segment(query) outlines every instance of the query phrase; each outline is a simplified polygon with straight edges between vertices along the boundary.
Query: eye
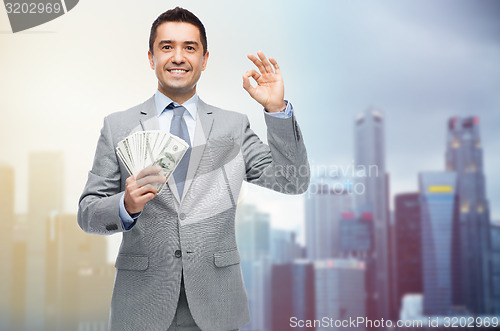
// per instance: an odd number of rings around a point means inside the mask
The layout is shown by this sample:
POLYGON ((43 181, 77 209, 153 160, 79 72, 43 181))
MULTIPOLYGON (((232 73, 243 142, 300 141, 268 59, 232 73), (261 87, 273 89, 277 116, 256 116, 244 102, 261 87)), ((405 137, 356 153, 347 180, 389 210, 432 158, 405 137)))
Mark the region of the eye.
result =
POLYGON ((167 50, 173 48, 169 45, 165 45, 161 48, 167 50))
POLYGON ((195 48, 191 46, 187 46, 186 49, 189 51, 194 51, 195 49, 195 48))

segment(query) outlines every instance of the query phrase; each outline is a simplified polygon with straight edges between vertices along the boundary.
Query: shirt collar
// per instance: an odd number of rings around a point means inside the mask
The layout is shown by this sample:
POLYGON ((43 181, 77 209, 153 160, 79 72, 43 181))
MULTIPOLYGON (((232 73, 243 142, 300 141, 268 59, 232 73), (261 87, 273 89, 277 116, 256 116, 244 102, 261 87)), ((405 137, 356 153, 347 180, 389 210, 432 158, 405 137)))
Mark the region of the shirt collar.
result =
MULTIPOLYGON (((158 90, 155 93, 155 105, 158 117, 160 116, 168 105, 173 102, 170 98, 165 95, 158 90)), ((193 119, 196 120, 198 100, 198 96, 196 92, 192 97, 182 104, 183 108, 184 106, 188 112, 193 119)), ((178 104, 174 102, 175 105, 179 105, 178 104)))

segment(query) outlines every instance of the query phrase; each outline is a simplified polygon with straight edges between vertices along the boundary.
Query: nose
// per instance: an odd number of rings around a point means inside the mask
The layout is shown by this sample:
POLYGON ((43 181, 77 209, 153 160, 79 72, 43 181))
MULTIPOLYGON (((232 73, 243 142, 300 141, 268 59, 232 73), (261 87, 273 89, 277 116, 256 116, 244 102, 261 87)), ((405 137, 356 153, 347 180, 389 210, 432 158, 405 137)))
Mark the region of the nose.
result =
POLYGON ((179 64, 184 63, 184 56, 181 48, 176 48, 172 55, 171 61, 176 64, 179 64))

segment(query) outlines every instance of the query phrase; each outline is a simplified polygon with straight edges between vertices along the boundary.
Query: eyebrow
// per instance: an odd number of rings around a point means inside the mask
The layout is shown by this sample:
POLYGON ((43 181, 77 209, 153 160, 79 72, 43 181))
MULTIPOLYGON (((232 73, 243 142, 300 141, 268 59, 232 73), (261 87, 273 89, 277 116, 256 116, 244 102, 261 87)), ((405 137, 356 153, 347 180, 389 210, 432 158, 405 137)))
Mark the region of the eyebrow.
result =
MULTIPOLYGON (((158 45, 160 47, 165 44, 171 44, 175 43, 175 41, 169 40, 161 40, 158 45)), ((185 45, 192 45, 199 46, 199 43, 195 41, 189 41, 190 40, 182 42, 185 45)))

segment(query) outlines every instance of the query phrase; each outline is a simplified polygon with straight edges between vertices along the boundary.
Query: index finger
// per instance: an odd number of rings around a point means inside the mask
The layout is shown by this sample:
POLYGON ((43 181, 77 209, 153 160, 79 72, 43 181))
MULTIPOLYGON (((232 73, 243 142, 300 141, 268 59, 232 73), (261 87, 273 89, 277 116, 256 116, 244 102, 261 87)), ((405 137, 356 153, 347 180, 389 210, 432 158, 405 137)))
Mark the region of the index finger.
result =
POLYGON ((273 71, 271 65, 266 57, 262 51, 258 51, 257 54, 260 59, 262 62, 267 72, 272 73, 273 71))
POLYGON ((247 57, 258 67, 259 71, 263 74, 267 72, 267 71, 262 63, 257 57, 252 54, 248 54, 247 57))
POLYGON ((153 166, 149 166, 143 169, 137 174, 136 179, 137 180, 149 175, 158 173, 161 171, 161 167, 158 165, 151 165, 153 166))

